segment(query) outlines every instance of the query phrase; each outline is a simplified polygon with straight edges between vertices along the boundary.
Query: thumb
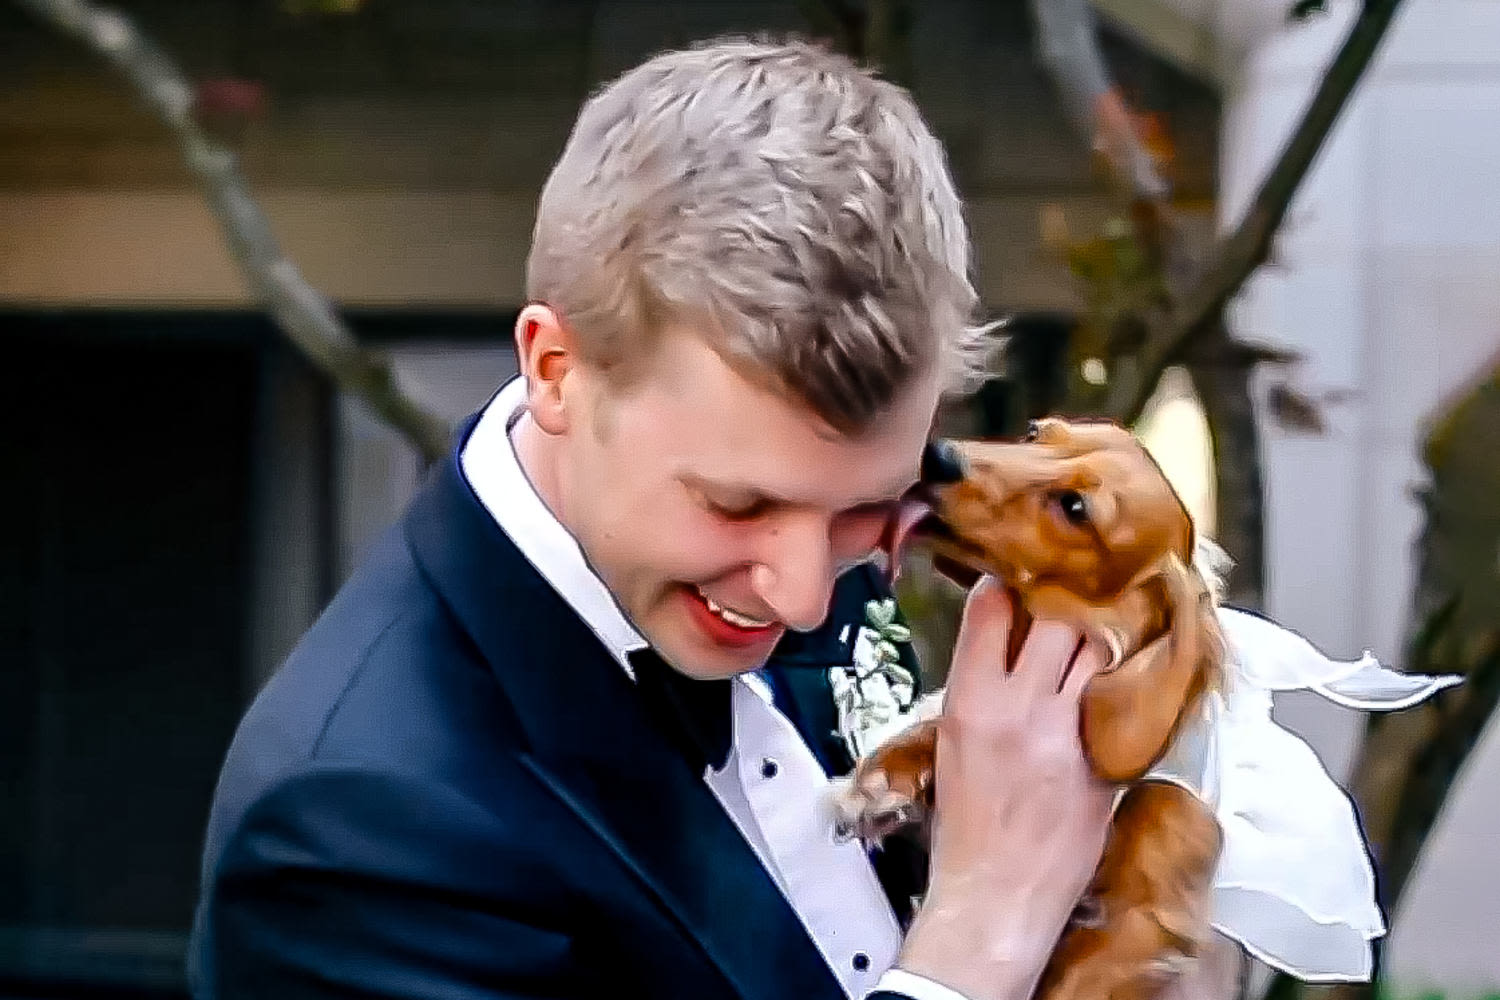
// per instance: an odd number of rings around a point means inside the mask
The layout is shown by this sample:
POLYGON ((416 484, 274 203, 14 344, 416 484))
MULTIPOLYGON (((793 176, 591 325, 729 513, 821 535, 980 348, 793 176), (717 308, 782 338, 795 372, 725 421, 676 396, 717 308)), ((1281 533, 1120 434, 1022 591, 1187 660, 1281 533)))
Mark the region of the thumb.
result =
POLYGON ((1004 587, 992 576, 984 576, 971 590, 965 604, 947 683, 950 694, 957 692, 962 698, 962 692, 973 687, 988 686, 1004 678, 1005 658, 1013 616, 1011 601, 1004 587))

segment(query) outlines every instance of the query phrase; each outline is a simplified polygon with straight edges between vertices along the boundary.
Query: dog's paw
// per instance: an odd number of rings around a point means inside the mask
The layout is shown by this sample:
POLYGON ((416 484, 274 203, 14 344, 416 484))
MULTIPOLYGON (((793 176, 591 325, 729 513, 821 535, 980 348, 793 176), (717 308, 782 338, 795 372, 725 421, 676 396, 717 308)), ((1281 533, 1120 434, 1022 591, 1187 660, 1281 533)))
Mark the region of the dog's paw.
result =
POLYGON ((925 808, 910 791, 893 786, 884 769, 870 769, 832 782, 830 794, 833 830, 836 840, 843 842, 858 839, 869 845, 878 844, 892 834, 924 819, 925 808))

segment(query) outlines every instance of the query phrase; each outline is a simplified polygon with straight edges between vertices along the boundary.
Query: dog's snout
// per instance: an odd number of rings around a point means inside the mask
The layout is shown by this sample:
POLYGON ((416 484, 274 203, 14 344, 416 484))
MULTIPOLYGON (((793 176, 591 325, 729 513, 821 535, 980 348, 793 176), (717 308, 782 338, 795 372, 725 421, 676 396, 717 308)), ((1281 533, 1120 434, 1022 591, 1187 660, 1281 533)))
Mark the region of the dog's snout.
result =
POLYGON ((957 450, 950 442, 941 439, 929 443, 923 452, 920 472, 923 483, 930 485, 946 485, 960 481, 964 476, 963 462, 957 450))

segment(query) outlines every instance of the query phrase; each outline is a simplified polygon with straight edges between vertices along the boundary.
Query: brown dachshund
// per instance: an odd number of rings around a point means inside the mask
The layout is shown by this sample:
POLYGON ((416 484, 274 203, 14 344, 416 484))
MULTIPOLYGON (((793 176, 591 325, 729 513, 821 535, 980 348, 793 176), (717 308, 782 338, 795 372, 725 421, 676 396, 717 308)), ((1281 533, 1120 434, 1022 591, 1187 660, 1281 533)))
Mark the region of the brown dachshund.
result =
MULTIPOLYGON (((1125 786, 1096 876, 1041 979, 1036 997, 1048 1000, 1144 1000, 1159 997, 1208 942, 1211 884, 1222 838, 1207 804, 1175 783, 1142 779, 1170 747, 1181 723, 1220 682, 1225 653, 1209 582, 1195 567, 1195 538, 1190 516, 1160 470, 1133 435, 1112 423, 1047 419, 1019 443, 963 442, 934 446, 924 461, 923 489, 934 513, 916 533, 933 551, 936 565, 963 584, 989 573, 1009 589, 1017 615, 1006 663, 1012 664, 1032 619, 1045 618, 1071 623, 1111 650, 1111 665, 1092 680, 1082 699, 1082 744, 1098 776, 1125 786)), ((940 717, 915 724, 861 760, 838 805, 845 828, 873 841, 925 819, 932 801, 933 758, 940 717)))

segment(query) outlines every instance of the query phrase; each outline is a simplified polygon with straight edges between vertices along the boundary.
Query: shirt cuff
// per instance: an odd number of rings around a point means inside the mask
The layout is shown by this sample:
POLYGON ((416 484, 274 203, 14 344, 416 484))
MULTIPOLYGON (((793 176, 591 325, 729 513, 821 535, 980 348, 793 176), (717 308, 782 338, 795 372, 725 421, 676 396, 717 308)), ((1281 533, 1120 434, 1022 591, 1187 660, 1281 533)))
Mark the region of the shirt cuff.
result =
POLYGON ((948 987, 922 976, 897 968, 886 971, 871 992, 877 994, 883 991, 901 994, 916 1000, 968 1000, 970 999, 948 987))

